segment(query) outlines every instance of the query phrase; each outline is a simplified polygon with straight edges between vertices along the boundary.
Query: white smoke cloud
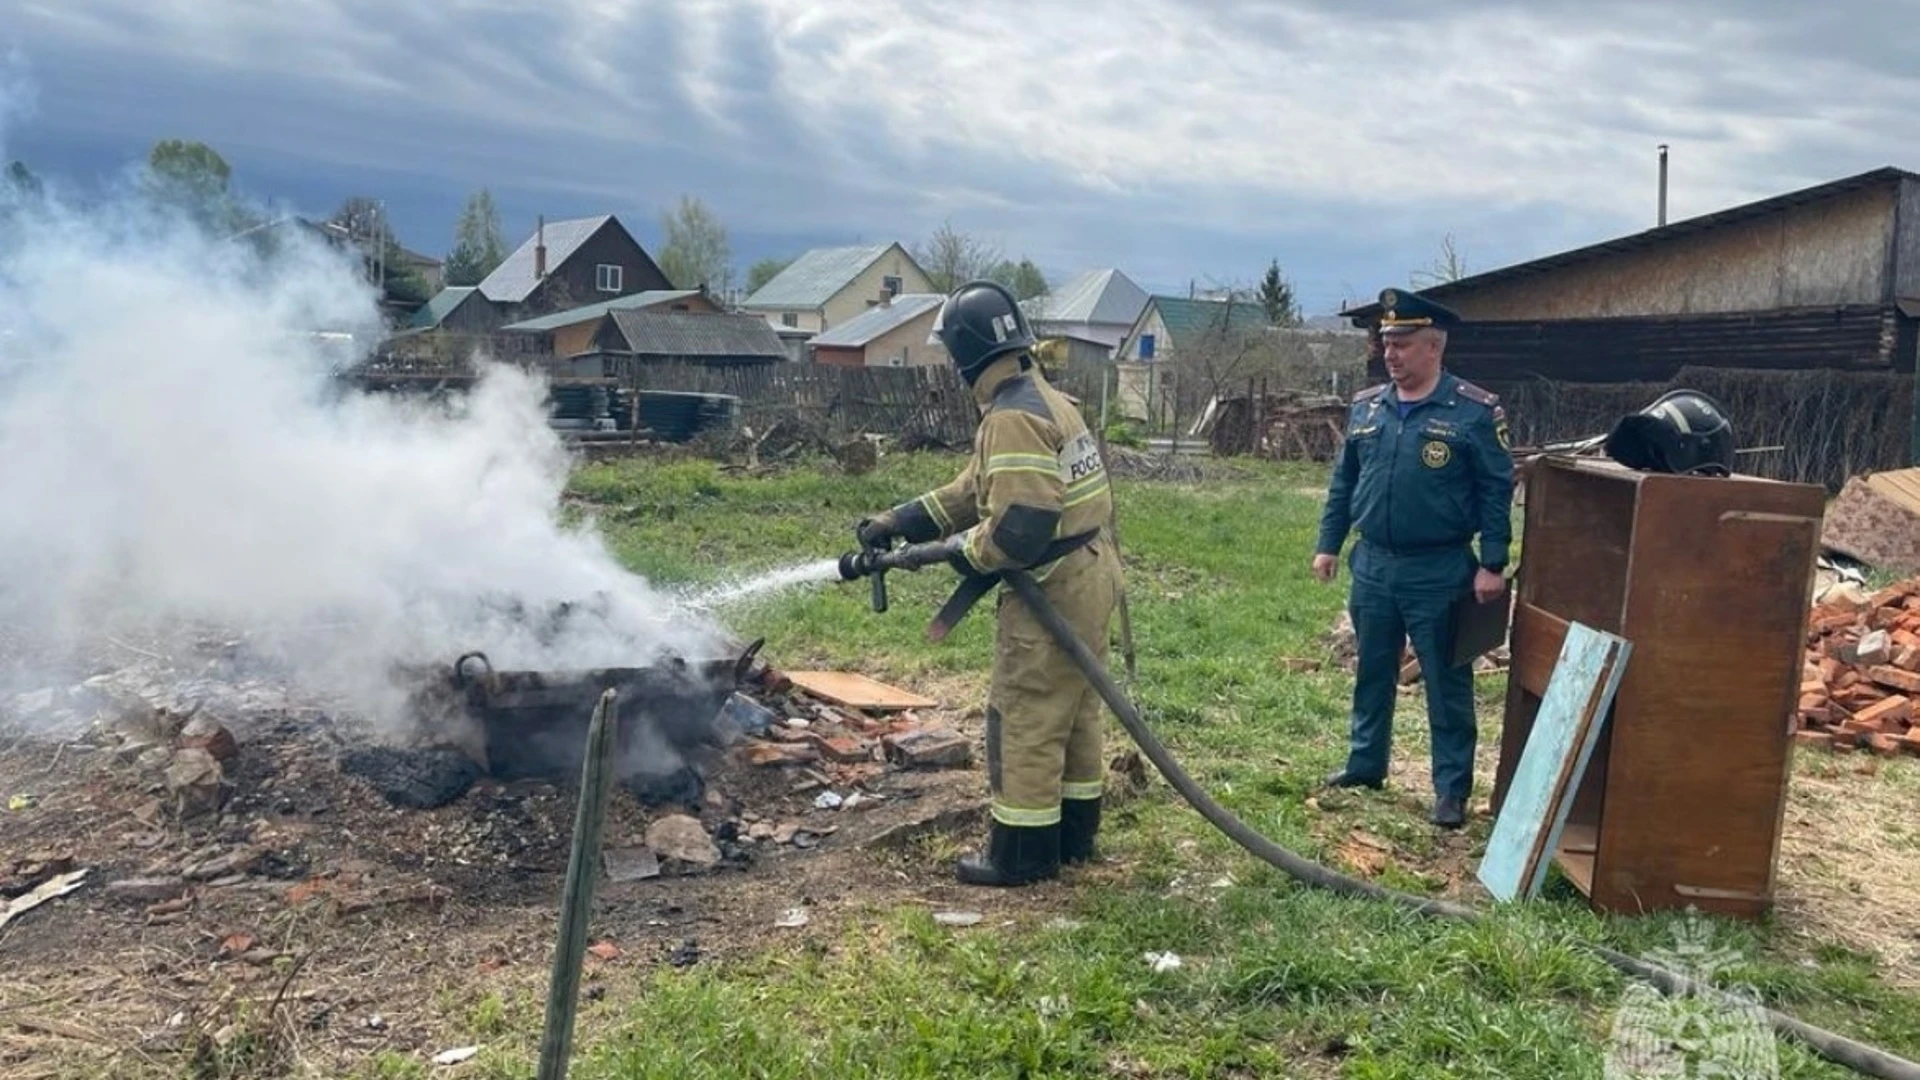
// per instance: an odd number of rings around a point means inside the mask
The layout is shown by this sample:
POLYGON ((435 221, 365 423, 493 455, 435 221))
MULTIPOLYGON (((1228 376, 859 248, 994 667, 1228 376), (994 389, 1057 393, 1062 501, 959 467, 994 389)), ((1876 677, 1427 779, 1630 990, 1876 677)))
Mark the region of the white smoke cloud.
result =
POLYGON ((0 625, 27 626, 38 641, 77 642, 104 634, 159 634, 197 625, 245 635, 254 648, 289 663, 313 688, 345 694, 370 713, 395 715, 401 701, 389 676, 395 665, 446 666, 466 650, 484 650, 497 669, 645 666, 667 649, 701 660, 723 646, 720 628, 693 619, 620 565, 593 530, 562 527, 558 513, 569 464, 564 445, 547 425, 542 382, 513 369, 493 368, 467 397, 446 406, 349 390, 331 375, 338 358, 315 333, 351 334, 362 347, 381 337, 374 294, 346 260, 317 242, 283 244, 280 257, 263 264, 250 245, 210 235, 134 203, 77 210, 54 201, 0 209, 0 625), (568 603, 575 616, 543 627, 540 617, 568 603))

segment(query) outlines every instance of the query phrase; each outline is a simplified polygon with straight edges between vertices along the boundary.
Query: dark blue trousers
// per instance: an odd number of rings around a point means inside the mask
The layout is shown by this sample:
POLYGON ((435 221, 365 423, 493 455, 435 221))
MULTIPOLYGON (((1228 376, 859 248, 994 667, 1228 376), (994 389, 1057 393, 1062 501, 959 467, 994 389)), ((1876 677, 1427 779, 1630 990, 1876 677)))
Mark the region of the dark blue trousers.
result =
POLYGON ((1437 796, 1470 797, 1477 735, 1471 664, 1449 667, 1446 662, 1451 648, 1450 609, 1455 600, 1470 590, 1476 567, 1470 547, 1394 555, 1362 539, 1354 545, 1348 561, 1352 577, 1348 607, 1356 635, 1357 667, 1350 726, 1349 774, 1367 780, 1384 779, 1388 771, 1400 661, 1404 646, 1410 642, 1421 668, 1432 744, 1432 782, 1437 796))

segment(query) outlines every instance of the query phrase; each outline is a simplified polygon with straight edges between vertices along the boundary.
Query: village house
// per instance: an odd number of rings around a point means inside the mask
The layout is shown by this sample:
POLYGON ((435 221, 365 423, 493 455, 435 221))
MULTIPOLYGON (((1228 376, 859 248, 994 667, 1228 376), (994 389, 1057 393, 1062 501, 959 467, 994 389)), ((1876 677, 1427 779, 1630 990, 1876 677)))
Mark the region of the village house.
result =
POLYGON ((948 362, 948 352, 937 342, 930 342, 933 324, 945 299, 941 293, 909 293, 882 300, 869 310, 812 338, 811 344, 813 359, 817 365, 911 367, 942 365, 948 362))
MULTIPOLYGON (((1148 303, 1149 295, 1118 269, 1109 268, 1085 272, 1048 293, 1023 302, 1022 307, 1037 336, 1095 345, 1103 356, 1109 356, 1126 337, 1148 303)), ((1091 358, 1095 352, 1072 348, 1068 351, 1091 358)))
POLYGON ((1242 346, 1248 334, 1266 331, 1271 327, 1263 307, 1248 300, 1195 298, 1152 294, 1115 349, 1115 402, 1120 416, 1164 426, 1175 418, 1177 377, 1169 377, 1183 358, 1199 364, 1242 346))
POLYGON ((777 334, 760 317, 741 314, 713 314, 688 311, 615 309, 602 315, 588 349, 569 358, 567 368, 577 377, 626 377, 635 366, 689 364, 716 367, 757 365, 786 362, 787 353, 777 334))
POLYGON ((453 294, 445 289, 419 311, 407 328, 416 331, 443 329, 463 333, 490 333, 506 325, 602 301, 674 288, 652 258, 613 214, 598 216, 549 222, 542 219, 533 233, 470 292, 453 294), (447 320, 458 315, 458 325, 449 325, 447 320))
POLYGON ((929 277, 899 242, 887 244, 810 249, 742 302, 739 309, 762 317, 772 325, 817 334, 849 321, 880 303, 882 298, 935 291, 929 277))
POLYGON ((500 326, 500 333, 532 336, 557 358, 564 358, 592 349, 594 336, 604 322, 604 316, 615 310, 638 311, 657 310, 720 315, 722 309, 705 290, 649 290, 500 326))

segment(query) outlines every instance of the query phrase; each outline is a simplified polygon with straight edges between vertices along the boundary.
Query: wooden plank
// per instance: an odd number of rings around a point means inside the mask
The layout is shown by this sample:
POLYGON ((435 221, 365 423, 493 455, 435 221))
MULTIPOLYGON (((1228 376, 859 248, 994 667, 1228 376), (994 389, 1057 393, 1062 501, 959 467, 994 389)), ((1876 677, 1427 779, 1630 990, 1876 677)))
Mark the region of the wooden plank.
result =
POLYGON ((822 671, 789 671, 784 673, 795 685, 810 694, 828 702, 852 708, 882 710, 937 707, 938 702, 879 682, 859 673, 822 671))
POLYGON ((1559 842, 1572 802, 1631 652, 1631 645, 1625 640, 1576 622, 1569 624, 1559 656, 1477 874, 1497 900, 1531 899, 1543 884, 1548 863, 1559 842))
POLYGON ((1523 600, 1515 605, 1515 624, 1512 636, 1514 647, 1511 663, 1512 677, 1519 686, 1537 697, 1545 695, 1555 666, 1555 659, 1561 654, 1568 629, 1568 621, 1523 600))

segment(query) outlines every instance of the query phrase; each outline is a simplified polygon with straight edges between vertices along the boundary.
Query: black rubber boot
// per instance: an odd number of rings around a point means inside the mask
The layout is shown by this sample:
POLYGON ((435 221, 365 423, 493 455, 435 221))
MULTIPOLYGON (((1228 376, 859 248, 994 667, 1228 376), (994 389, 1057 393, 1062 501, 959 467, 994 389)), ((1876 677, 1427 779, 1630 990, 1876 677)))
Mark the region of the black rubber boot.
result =
POLYGON ((1102 799, 1063 799, 1060 846, 1062 864, 1076 864, 1092 860, 1094 853, 1094 842, 1101 821, 1102 799))
POLYGON ((985 853, 962 857, 957 864, 956 876, 962 884, 989 886, 1014 886, 1057 877, 1060 866, 1060 826, 1056 824, 1036 827, 1013 827, 992 819, 987 847, 985 853))

